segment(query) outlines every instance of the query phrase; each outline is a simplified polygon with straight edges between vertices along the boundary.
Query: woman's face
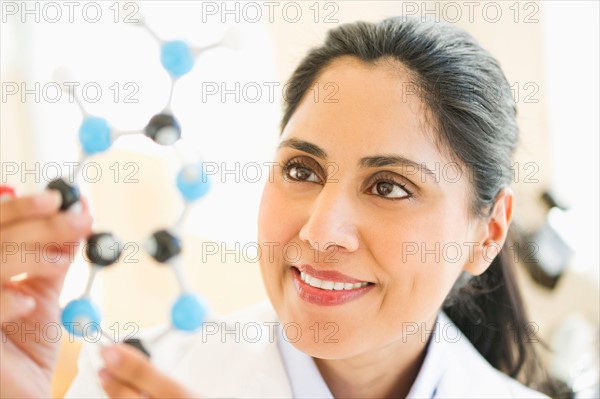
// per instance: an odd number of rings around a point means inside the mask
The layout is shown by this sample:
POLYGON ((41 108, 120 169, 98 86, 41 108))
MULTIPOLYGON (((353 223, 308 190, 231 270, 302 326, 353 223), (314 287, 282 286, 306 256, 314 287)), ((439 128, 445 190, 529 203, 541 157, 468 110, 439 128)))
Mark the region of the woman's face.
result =
POLYGON ((305 96, 283 132, 272 177, 264 189, 259 216, 260 267, 268 295, 282 323, 289 323, 286 333, 297 348, 316 358, 347 358, 392 344, 410 341, 416 327, 432 322, 451 287, 472 256, 473 245, 481 239, 481 228, 469 216, 469 183, 465 171, 458 178, 456 165, 438 149, 433 140, 425 108, 403 69, 383 63, 371 67, 353 58, 345 57, 335 60, 320 76, 316 86, 305 96), (311 276, 307 285, 302 277, 306 275, 311 276))

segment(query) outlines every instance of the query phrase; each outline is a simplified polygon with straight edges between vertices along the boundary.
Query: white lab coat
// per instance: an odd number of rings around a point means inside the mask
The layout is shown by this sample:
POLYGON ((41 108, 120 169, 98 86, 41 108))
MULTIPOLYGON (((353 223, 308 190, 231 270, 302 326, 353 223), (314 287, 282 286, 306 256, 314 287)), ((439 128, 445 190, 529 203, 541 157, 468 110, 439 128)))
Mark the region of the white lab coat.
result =
MULTIPOLYGON (((208 397, 293 398, 291 381, 287 374, 274 327, 279 325, 277 317, 269 303, 263 303, 229 317, 210 319, 201 332, 191 335, 179 332, 171 332, 149 348, 155 365, 173 378, 193 391, 208 397)), ((464 336, 457 331, 445 330, 443 336, 450 337, 462 336, 459 340, 436 339, 432 336, 425 360, 409 396, 414 397, 430 396, 435 391, 435 398, 547 398, 541 394, 526 387, 490 366, 464 336)), ((104 398, 96 373, 102 366, 98 344, 85 344, 79 360, 79 371, 66 396, 70 398, 104 398)), ((437 320, 442 325, 454 325, 442 311, 437 320)), ((145 339, 151 339, 157 332, 148 332, 145 339)))

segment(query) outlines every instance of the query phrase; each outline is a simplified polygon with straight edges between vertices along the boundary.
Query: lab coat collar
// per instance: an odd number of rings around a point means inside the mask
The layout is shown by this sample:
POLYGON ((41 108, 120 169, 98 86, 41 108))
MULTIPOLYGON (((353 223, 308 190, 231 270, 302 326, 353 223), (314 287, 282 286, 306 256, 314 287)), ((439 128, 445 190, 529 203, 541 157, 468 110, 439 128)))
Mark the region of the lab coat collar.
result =
MULTIPOLYGON (((292 386, 297 395, 295 379, 296 372, 287 373, 283 357, 286 352, 279 348, 273 336, 273 326, 278 326, 278 319, 270 304, 265 303, 226 318, 213 319, 204 325, 201 332, 193 335, 177 332, 170 333, 154 347, 149 348, 153 355, 153 363, 163 371, 190 389, 207 397, 233 397, 288 398, 293 397, 292 386), (257 327, 259 340, 238 339, 233 332, 245 329, 249 332, 257 327), (231 332, 224 336, 222 332, 231 332)), ((524 386, 492 367, 477 351, 468 340, 444 313, 440 312, 427 348, 427 353, 420 371, 409 393, 409 398, 446 398, 450 397, 471 398, 548 398, 524 386)), ((97 378, 97 372, 102 366, 98 346, 94 344, 85 345, 79 361, 79 373, 66 397, 104 397, 97 378)), ((314 365, 312 379, 323 381, 311 358, 300 352, 294 354, 297 362, 305 362, 304 366, 314 365)))
MULTIPOLYGON (((492 367, 474 347, 468 339, 449 317, 440 310, 434 327, 429 336, 425 356, 419 372, 406 398, 447 398, 451 397, 472 398, 547 398, 545 395, 530 389, 492 367)), ((286 340, 278 335, 278 346, 290 383, 290 390, 296 398, 320 398, 329 399, 333 397, 311 357, 298 350, 286 340)))
MULTIPOLYGON (((294 397, 304 398, 334 399, 332 394, 321 375, 312 357, 305 354, 297 349, 280 333, 277 342, 288 376, 294 397)), ((439 342, 441 333, 440 325, 449 322, 448 317, 442 312, 438 317, 434 328, 426 346, 426 355, 421 368, 406 398, 433 398, 443 373, 443 347, 434 343, 439 342)))

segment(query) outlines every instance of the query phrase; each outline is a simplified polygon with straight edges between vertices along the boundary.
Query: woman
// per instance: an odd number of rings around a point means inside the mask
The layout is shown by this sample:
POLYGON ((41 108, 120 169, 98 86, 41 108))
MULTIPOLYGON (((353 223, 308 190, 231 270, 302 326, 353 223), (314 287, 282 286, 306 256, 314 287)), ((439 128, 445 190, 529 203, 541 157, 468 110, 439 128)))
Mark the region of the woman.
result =
MULTIPOLYGON (((287 95, 274 174, 265 186, 258 221, 261 271, 272 307, 256 307, 231 319, 214 321, 196 336, 170 335, 153 351, 153 365, 130 346, 90 347, 82 354, 79 373, 68 396, 101 396, 100 386, 110 397, 174 397, 215 396, 284 397, 544 397, 510 377, 540 389, 537 362, 509 258, 500 250, 506 242, 513 211, 513 193, 509 187, 511 158, 517 143, 516 109, 509 86, 497 62, 468 35, 452 26, 394 17, 378 24, 360 23, 340 26, 330 31, 325 44, 307 54, 289 81, 294 95, 287 95), (258 334, 235 336, 236 321, 257 329, 258 334), (312 96, 315 85, 336 93, 326 99, 312 96)), ((23 237, 35 242, 85 237, 91 222, 86 211, 79 217, 57 214, 58 202, 50 194, 2 203, 3 241, 23 237)), ((15 262, 2 265, 2 281, 24 270, 31 274, 18 288, 28 296, 19 300, 14 289, 3 288, 2 321, 24 320, 44 322, 57 319, 56 299, 67 265, 36 267, 15 262)), ((2 393, 47 396, 57 347, 46 343, 20 342, 14 338, 3 344, 2 393)))

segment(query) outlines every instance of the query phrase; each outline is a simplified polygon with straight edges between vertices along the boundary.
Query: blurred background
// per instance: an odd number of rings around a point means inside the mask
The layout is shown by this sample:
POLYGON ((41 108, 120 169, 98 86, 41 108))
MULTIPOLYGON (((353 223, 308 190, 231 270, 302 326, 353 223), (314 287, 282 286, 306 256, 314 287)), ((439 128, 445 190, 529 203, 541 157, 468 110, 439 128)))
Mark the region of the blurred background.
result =
MULTIPOLYGON (((514 186, 517 196, 514 225, 519 277, 531 318, 540 337, 553 349, 542 353, 553 374, 573 389, 573 397, 598 397, 599 256, 598 165, 599 54, 598 1, 433 2, 383 1, 212 2, 208 1, 68 2, 2 2, 1 47, 1 183, 14 186, 21 195, 37 192, 79 160, 78 130, 83 116, 72 96, 59 90, 65 85, 56 78, 55 71, 64 66, 86 113, 106 118, 115 129, 142 130, 151 116, 166 107, 171 80, 159 61, 159 43, 134 21, 143 20, 161 40, 184 40, 196 47, 211 45, 232 28, 239 30, 243 45, 238 51, 220 47, 199 55, 194 70, 176 82, 171 108, 183 127, 183 155, 214 164, 217 170, 211 192, 192 206, 184 225, 184 269, 190 285, 207 299, 215 313, 227 313, 266 299, 257 263, 256 224, 258 205, 277 141, 284 83, 307 50, 323 41, 327 30, 344 22, 375 21, 401 14, 426 17, 462 26, 500 61, 518 103, 521 143, 514 165, 514 186)), ((126 335, 129 321, 142 328, 167 322, 171 302, 179 292, 172 271, 153 262, 138 245, 154 230, 173 225, 184 207, 173 181, 180 165, 173 148, 160 147, 140 135, 120 137, 108 152, 94 156, 80 177, 81 189, 90 200, 95 231, 109 230, 127 243, 121 263, 100 272, 92 294, 101 307, 106 327, 126 335)), ((52 394, 61 398, 75 373, 79 342, 69 342, 65 334, 52 394)), ((79 253, 64 285, 62 305, 82 293, 89 270, 79 253)))

